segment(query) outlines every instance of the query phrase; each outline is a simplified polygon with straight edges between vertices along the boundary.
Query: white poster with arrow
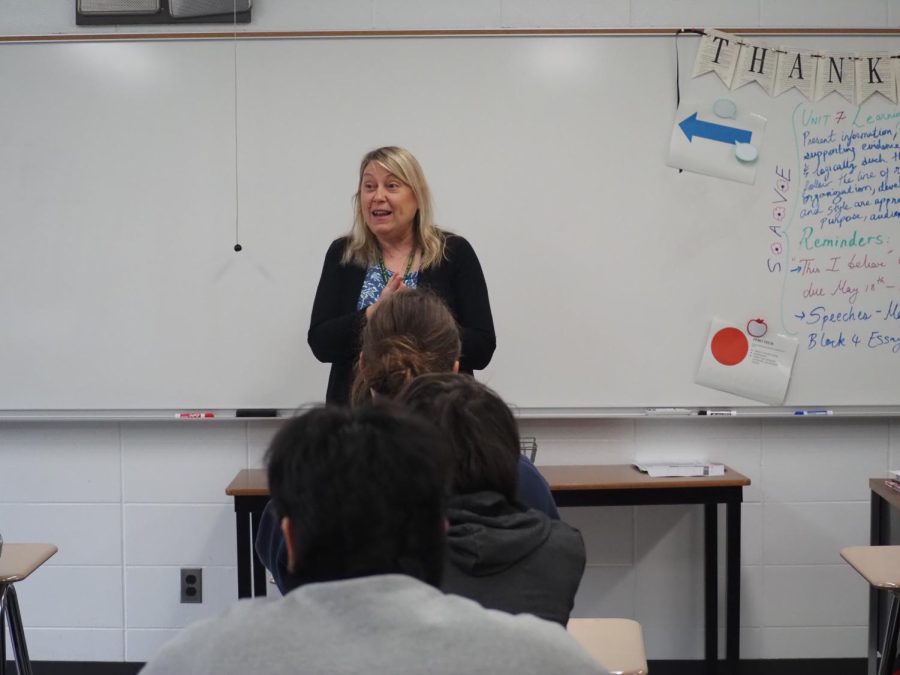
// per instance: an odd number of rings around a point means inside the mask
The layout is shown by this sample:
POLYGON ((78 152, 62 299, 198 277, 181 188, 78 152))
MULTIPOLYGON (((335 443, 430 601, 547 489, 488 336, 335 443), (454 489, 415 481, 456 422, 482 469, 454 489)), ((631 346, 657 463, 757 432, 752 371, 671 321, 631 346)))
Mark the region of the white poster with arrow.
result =
POLYGON ((729 99, 720 99, 710 104, 701 104, 684 100, 679 107, 671 135, 668 166, 753 185, 756 175, 756 162, 762 145, 766 119, 760 115, 739 110, 736 104, 729 99))

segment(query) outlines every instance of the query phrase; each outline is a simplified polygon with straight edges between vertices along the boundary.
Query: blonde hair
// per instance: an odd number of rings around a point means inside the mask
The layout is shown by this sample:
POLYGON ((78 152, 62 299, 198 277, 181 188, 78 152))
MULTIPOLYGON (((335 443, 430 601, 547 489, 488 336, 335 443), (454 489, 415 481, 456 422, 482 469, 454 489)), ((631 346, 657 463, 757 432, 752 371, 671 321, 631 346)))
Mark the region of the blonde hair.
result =
POLYGON ((382 301, 361 330, 361 347, 362 367, 358 369, 353 383, 351 399, 355 406, 371 399, 373 390, 378 395, 392 398, 412 379, 424 373, 452 372, 460 356, 461 342, 457 324, 446 304, 433 292, 423 289, 412 289, 394 293, 382 301))
POLYGON ((385 146, 368 152, 361 161, 359 172, 359 180, 354 198, 354 219, 341 262, 365 266, 378 262, 381 251, 377 240, 366 225, 360 193, 363 174, 369 163, 374 161, 399 179, 411 189, 418 205, 418 209, 413 221, 413 234, 417 248, 421 253, 420 269, 426 269, 439 263, 444 257, 445 235, 434 223, 431 193, 420 164, 408 150, 395 146, 385 146))

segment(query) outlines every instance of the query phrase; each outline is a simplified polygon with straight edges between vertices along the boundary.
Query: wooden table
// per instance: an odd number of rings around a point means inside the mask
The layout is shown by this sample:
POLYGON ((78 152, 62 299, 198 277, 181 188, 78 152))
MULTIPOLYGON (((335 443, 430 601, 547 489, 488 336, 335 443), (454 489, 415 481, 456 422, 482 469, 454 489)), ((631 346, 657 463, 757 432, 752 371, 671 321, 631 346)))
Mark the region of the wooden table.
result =
MULTIPOLYGON (((548 482, 558 507, 626 505, 696 504, 704 505, 704 557, 705 661, 711 665, 718 661, 718 504, 726 506, 726 549, 725 582, 726 600, 725 649, 729 672, 734 672, 739 656, 741 505, 744 487, 750 484, 749 478, 727 467, 725 476, 680 478, 652 478, 636 470, 633 465, 571 465, 537 467, 548 482)), ((265 571, 253 548, 261 514, 268 499, 268 487, 265 471, 261 469, 241 470, 226 489, 226 494, 234 498, 237 536, 238 597, 266 595, 265 571)))

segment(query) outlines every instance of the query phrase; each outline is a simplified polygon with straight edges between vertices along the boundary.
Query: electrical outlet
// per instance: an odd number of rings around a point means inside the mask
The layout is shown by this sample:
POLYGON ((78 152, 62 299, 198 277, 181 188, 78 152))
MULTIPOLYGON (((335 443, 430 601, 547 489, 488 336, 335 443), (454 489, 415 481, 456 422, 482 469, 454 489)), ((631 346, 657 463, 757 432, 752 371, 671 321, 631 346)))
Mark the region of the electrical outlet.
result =
POLYGON ((202 603, 202 568, 181 568, 180 573, 180 603, 202 603))

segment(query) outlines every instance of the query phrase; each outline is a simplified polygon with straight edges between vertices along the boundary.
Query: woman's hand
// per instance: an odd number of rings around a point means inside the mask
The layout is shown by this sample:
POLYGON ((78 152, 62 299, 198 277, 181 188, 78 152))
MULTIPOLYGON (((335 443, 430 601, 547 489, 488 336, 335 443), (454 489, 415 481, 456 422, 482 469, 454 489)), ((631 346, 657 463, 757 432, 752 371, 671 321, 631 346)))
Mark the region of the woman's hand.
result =
POLYGON ((365 311, 367 319, 371 318, 379 303, 397 292, 402 292, 408 289, 404 281, 403 275, 399 274, 394 274, 390 279, 376 302, 368 306, 365 311))

